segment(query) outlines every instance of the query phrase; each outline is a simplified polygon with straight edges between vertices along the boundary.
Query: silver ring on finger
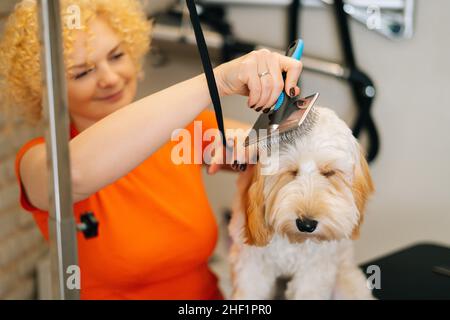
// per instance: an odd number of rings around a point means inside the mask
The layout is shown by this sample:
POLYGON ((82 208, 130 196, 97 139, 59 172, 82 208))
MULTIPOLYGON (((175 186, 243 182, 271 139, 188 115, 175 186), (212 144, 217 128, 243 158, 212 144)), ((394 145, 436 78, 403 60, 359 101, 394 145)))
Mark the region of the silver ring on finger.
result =
POLYGON ((268 70, 261 73, 258 73, 258 76, 261 78, 265 76, 270 74, 270 73, 268 70))

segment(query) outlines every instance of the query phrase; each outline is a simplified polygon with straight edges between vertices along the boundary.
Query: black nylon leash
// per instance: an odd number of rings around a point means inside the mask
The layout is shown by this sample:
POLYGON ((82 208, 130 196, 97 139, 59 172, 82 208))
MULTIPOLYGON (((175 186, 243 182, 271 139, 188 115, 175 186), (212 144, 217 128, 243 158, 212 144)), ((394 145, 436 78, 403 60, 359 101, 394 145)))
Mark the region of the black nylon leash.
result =
POLYGON ((196 8, 194 0, 186 0, 186 3, 189 10, 191 22, 193 27, 196 39, 198 50, 202 61, 204 72, 206 77, 211 98, 214 108, 216 119, 217 124, 221 134, 222 138, 223 145, 226 146, 226 141, 223 117, 220 99, 218 91, 216 84, 214 75, 208 51, 201 26, 199 17, 196 8))

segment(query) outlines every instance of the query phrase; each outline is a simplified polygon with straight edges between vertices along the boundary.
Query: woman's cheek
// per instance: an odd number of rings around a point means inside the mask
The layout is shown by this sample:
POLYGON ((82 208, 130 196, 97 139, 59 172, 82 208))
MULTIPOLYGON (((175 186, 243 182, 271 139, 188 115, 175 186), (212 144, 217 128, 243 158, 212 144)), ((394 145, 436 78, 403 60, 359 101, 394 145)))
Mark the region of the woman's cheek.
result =
POLYGON ((132 59, 127 59, 129 60, 122 64, 119 73, 123 79, 127 87, 128 94, 130 99, 129 104, 133 100, 137 92, 137 88, 138 76, 136 69, 137 70, 134 64, 131 60, 132 59))
POLYGON ((88 79, 84 79, 80 81, 73 80, 69 80, 68 89, 68 94, 69 106, 71 110, 77 109, 78 108, 82 108, 86 105, 90 103, 94 98, 95 92, 95 82, 88 79))
POLYGON ((120 65, 120 72, 124 78, 125 77, 128 80, 132 80, 137 77, 137 69, 131 58, 130 54, 126 54, 120 65))

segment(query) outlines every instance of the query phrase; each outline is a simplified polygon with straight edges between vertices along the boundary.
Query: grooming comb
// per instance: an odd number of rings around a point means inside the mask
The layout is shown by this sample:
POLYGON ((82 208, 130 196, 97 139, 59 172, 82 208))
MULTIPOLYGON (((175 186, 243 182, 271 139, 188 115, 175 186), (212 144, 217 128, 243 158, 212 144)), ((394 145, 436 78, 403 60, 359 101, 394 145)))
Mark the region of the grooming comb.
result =
MULTIPOLYGON (((316 93, 304 98, 296 97, 290 97, 283 91, 269 113, 265 114, 261 114, 255 123, 248 137, 246 138, 244 146, 247 147, 257 145, 258 150, 262 148, 270 149, 273 144, 280 144, 292 143, 298 138, 308 133, 317 121, 317 114, 314 109, 314 105, 319 95, 320 94, 316 93)), ((291 44, 285 54, 300 61, 302 55, 304 45, 302 40, 298 39, 291 44)), ((286 74, 284 71, 282 79, 286 80, 286 74)))

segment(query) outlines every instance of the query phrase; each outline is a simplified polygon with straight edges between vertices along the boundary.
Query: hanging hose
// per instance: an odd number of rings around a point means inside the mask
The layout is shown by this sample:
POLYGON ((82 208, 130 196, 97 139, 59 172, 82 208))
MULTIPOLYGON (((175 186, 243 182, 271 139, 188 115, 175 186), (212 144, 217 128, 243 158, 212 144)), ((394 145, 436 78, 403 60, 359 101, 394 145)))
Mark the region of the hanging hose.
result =
POLYGON ((334 8, 337 20, 344 56, 346 66, 349 70, 349 75, 348 80, 352 88, 353 95, 357 105, 358 113, 356 121, 353 127, 353 133, 355 137, 359 138, 362 132, 366 131, 368 136, 369 142, 367 153, 368 162, 371 162, 375 159, 379 151, 379 144, 380 144, 378 132, 376 126, 370 113, 373 101, 376 93, 374 85, 371 79, 362 71, 357 67, 348 24, 347 15, 344 10, 344 4, 342 0, 334 0, 334 8))

